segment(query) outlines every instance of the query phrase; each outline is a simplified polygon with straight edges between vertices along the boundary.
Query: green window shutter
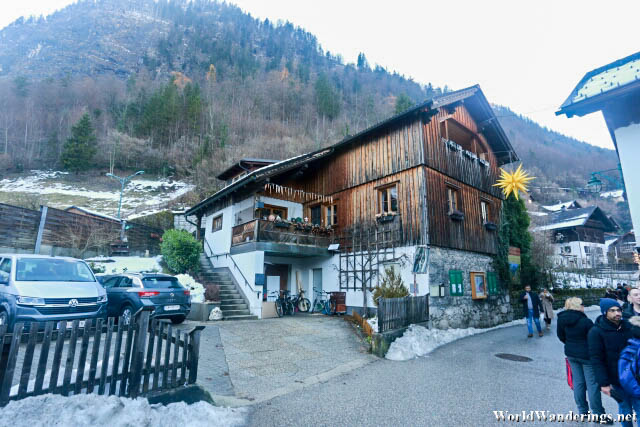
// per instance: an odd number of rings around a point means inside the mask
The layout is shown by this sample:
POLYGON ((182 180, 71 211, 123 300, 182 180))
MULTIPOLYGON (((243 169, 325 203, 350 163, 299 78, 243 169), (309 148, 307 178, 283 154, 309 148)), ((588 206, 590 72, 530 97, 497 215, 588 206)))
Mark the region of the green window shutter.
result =
POLYGON ((488 291, 490 295, 493 295, 498 294, 498 287, 497 278, 495 272, 488 272, 487 275, 488 291))
POLYGON ((450 296, 460 296, 464 295, 463 278, 463 272, 458 270, 449 270, 450 294, 450 296))

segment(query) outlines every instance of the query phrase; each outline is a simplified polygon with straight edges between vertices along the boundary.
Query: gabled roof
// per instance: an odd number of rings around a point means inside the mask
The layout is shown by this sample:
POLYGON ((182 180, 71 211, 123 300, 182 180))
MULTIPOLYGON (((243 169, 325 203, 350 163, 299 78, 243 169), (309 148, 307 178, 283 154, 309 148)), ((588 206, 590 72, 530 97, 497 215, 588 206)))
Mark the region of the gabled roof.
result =
POLYGON ((563 210, 547 215, 547 224, 533 228, 533 231, 539 231, 561 229, 583 226, 590 219, 602 222, 605 232, 611 231, 615 231, 616 227, 608 218, 600 208, 596 206, 589 206, 589 207, 573 209, 563 210))
POLYGON ((622 96, 632 91, 640 89, 640 52, 631 55, 588 72, 581 80, 558 110, 555 115, 566 114, 569 118, 575 115, 581 116, 601 109, 603 103, 612 98, 622 96))
POLYGON ((262 159, 248 158, 242 158, 216 177, 221 180, 226 180, 235 176, 249 169, 253 169, 257 167, 262 167, 278 162, 277 160, 262 159))
POLYGON ((541 206, 541 208, 549 212, 556 212, 569 209, 575 209, 582 208, 582 206, 575 200, 571 200, 573 201, 561 202, 557 204, 553 205, 551 205, 541 206))
POLYGON ((485 136, 500 165, 519 160, 513 148, 487 100, 477 84, 467 88, 435 96, 403 112, 378 123, 352 136, 348 136, 332 146, 271 164, 251 172, 242 178, 220 190, 208 198, 202 201, 187 211, 184 215, 192 215, 219 199, 250 183, 266 179, 311 163, 326 157, 337 151, 363 141, 365 137, 380 131, 405 119, 419 117, 423 120, 427 121, 433 116, 437 114, 439 108, 462 102, 477 122, 480 130, 485 136))

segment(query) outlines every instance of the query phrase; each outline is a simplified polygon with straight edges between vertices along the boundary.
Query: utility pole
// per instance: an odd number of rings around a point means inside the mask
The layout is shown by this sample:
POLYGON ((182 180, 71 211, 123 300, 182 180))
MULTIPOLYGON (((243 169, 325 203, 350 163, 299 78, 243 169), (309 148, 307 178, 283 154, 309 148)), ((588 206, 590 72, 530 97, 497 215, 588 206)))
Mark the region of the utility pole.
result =
POLYGON ((135 176, 139 175, 144 174, 144 170, 140 170, 133 174, 123 178, 124 177, 119 177, 111 173, 107 173, 106 176, 116 179, 121 183, 121 187, 119 203, 117 218, 120 220, 121 218, 121 210, 123 194, 126 184, 129 180, 135 176))

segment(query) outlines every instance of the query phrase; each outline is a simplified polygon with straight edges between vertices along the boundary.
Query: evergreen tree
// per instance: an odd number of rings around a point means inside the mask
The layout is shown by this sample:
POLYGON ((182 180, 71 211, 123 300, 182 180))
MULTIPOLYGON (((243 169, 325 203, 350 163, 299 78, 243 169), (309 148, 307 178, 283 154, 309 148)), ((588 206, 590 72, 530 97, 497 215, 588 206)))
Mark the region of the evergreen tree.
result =
POLYGON ((414 103, 409 96, 404 93, 402 93, 396 98, 395 107, 395 114, 398 114, 403 112, 407 110, 412 107, 414 103))
POLYGON ((97 151, 96 144, 96 138, 92 124, 88 114, 85 113, 78 123, 72 127, 71 131, 72 135, 67 140, 64 145, 61 159, 64 169, 72 171, 78 174, 78 172, 89 169, 92 166, 91 161, 97 151))
POLYGON ((326 75, 323 73, 318 78, 315 85, 315 97, 316 107, 319 113, 323 116, 325 116, 332 120, 339 115, 341 103, 338 94, 329 81, 326 75))

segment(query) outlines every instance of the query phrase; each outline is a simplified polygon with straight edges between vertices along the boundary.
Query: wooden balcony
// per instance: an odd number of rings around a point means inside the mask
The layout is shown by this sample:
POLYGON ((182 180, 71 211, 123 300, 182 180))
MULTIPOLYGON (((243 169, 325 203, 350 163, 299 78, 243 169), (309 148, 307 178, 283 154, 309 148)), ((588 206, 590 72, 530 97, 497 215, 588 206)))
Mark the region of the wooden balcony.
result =
POLYGON ((290 224, 283 222, 274 222, 266 220, 255 219, 233 227, 232 232, 231 253, 234 254, 255 251, 263 251, 269 255, 282 255, 299 257, 312 256, 329 256, 328 246, 334 241, 334 232, 308 226, 290 224))

